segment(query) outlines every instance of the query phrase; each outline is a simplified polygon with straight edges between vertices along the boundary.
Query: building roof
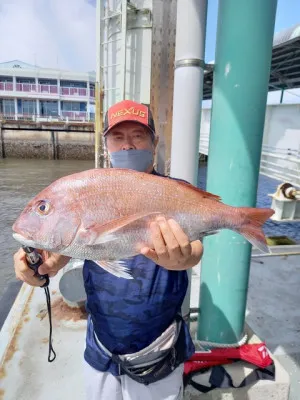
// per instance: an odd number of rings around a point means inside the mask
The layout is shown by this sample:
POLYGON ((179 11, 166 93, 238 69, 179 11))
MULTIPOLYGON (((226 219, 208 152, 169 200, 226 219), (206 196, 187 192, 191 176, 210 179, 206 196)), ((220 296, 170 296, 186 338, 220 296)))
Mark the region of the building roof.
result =
POLYGON ((20 69, 18 68, 27 69, 39 69, 40 67, 30 64, 24 62, 19 60, 13 60, 9 61, 0 63, 0 69, 13 68, 20 69))
MULTIPOLYGON (((292 89, 300 87, 300 24, 293 26, 274 35, 272 55, 271 70, 269 84, 269 91, 274 91, 284 89, 292 89)), ((211 70, 204 73, 204 88, 203 99, 206 100, 211 99, 213 82, 213 71, 211 70)))
POLYGON ((50 68, 46 68, 24 62, 20 60, 13 60, 9 61, 0 63, 0 75, 11 76, 22 76, 26 77, 33 76, 37 76, 45 78, 58 78, 63 79, 86 80, 95 81, 96 76, 95 71, 83 72, 79 72, 63 70, 50 68))

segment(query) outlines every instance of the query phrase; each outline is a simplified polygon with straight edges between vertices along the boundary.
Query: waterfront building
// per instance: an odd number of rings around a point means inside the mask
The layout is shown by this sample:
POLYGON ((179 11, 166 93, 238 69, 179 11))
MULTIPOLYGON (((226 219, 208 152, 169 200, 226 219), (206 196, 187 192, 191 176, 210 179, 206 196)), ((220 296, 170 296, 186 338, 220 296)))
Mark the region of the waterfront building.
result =
POLYGON ((0 120, 31 120, 39 122, 48 121, 73 121, 86 122, 94 120, 95 106, 95 72, 76 72, 57 69, 43 68, 16 60, 0 63, 0 120))

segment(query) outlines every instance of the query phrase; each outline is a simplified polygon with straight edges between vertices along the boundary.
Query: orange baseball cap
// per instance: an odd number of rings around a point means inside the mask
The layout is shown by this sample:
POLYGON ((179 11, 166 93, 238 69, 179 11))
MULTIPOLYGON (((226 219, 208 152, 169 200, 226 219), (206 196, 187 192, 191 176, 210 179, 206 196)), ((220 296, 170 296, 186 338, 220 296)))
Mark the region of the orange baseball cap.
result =
POLYGON ((106 114, 104 122, 104 128, 103 135, 105 136, 112 128, 121 123, 127 121, 133 121, 139 123, 144 126, 150 129, 151 133, 155 136, 155 127, 153 117, 151 111, 147 105, 139 103, 129 100, 124 100, 115 104, 109 108, 106 114))

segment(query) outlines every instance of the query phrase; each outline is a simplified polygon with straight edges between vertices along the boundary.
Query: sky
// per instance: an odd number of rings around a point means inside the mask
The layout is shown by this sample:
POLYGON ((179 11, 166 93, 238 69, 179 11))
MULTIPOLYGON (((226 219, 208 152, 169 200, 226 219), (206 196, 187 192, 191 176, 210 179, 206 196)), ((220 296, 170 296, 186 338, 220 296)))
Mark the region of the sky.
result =
MULTIPOLYGON (((0 62, 8 61, 16 59, 43 67, 67 69, 77 71, 90 71, 95 70, 96 52, 96 38, 95 0, 0 0, 0 62)), ((275 33, 300 22, 300 0, 278 0, 275 28, 275 33)), ((218 0, 208 0, 208 14, 206 44, 206 62, 214 59, 216 32, 218 0)), ((300 101, 299 97, 290 95, 293 100, 300 101)), ((286 100, 290 96, 285 95, 286 100)))
MULTIPOLYGON (((275 33, 283 30, 292 26, 300 23, 300 0, 278 0, 277 13, 276 11, 275 30, 274 28, 275 33)), ((212 61, 215 57, 214 53, 215 49, 216 34, 217 22, 217 16, 218 0, 208 0, 208 12, 207 23, 206 46, 205 50, 206 54, 206 61, 212 61)), ((270 1, 268 0, 260 0, 263 1, 270 1)))
MULTIPOLYGON (((276 33, 300 23, 300 0, 278 0, 274 32, 276 33)), ((218 0, 208 0, 207 30, 206 35, 205 60, 209 62, 215 59, 215 47, 217 24, 217 20, 218 0)), ((300 103, 300 89, 292 89, 294 90, 289 90, 284 93, 283 103, 300 103)), ((278 104, 280 100, 281 91, 275 91, 268 94, 267 104, 278 104)), ((210 107, 212 101, 208 100, 203 102, 203 107, 210 107)), ((260 0, 263 1, 270 1, 268 0, 260 0)))
POLYGON ((92 0, 0 0, 0 62, 16 59, 43 67, 67 69, 77 71, 90 71, 95 69, 95 49, 96 45, 95 30, 95 9, 92 0))

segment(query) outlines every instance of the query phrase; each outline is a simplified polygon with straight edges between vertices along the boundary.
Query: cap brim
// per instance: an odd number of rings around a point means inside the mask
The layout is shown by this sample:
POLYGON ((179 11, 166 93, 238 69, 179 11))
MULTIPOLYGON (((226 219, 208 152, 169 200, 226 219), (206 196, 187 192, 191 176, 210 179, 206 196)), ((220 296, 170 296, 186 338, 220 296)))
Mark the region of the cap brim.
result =
POLYGON ((131 120, 127 120, 125 121, 121 121, 110 127, 105 131, 103 131, 103 136, 106 136, 112 129, 125 122, 133 122, 142 126, 143 127, 147 128, 151 134, 155 137, 155 131, 152 130, 148 125, 144 124, 139 121, 131 120))

